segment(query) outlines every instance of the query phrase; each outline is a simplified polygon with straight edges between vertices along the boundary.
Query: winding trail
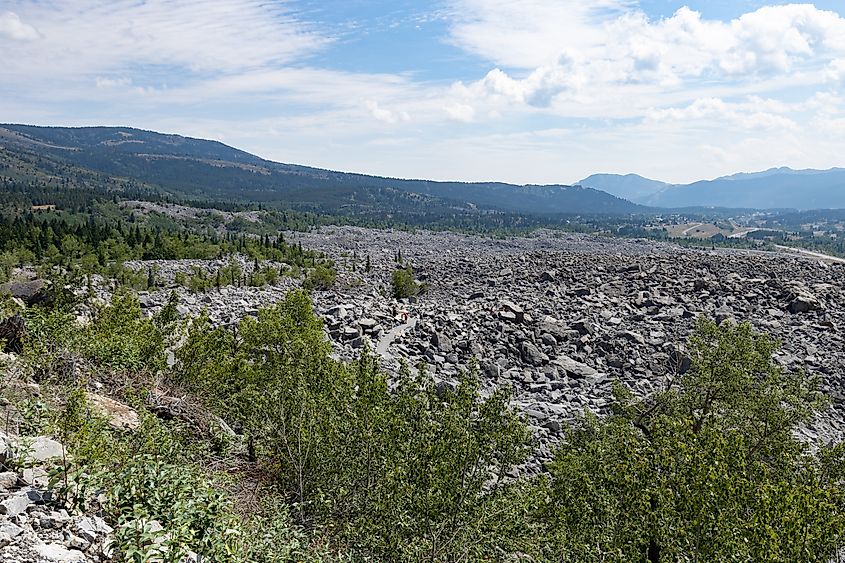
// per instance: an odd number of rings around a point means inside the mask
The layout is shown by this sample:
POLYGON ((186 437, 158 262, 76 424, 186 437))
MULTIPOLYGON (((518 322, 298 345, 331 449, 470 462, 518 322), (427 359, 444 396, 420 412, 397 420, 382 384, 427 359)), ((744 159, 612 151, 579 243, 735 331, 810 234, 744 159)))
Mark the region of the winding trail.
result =
POLYGON ((413 329, 417 323, 417 318, 411 318, 405 323, 395 327, 383 335, 381 339, 377 343, 375 351, 381 357, 386 360, 394 358, 387 350, 394 340, 406 330, 413 329))

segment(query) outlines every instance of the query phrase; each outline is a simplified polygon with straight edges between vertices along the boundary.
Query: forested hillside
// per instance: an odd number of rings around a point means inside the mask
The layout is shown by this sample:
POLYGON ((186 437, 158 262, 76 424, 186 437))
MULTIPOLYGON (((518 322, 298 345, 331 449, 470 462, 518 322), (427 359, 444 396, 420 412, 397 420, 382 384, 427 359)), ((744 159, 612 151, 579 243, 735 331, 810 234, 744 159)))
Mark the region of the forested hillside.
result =
POLYGON ((520 186, 498 183, 471 183, 404 180, 330 171, 294 165, 271 162, 216 142, 125 128, 63 128, 3 125, 0 129, 0 165, 12 177, 27 180, 33 177, 67 176, 69 171, 78 176, 95 173, 123 182, 141 184, 181 198, 263 203, 330 213, 406 212, 411 213, 517 213, 541 215, 622 214, 641 212, 643 208, 596 190, 566 186, 520 186))

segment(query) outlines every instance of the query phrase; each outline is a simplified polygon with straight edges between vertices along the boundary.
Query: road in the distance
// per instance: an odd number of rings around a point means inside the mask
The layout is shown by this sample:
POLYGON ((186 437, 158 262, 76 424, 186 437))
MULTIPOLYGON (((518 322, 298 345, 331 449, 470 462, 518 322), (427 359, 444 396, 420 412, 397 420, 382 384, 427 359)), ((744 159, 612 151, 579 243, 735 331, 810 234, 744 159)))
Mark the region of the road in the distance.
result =
POLYGON ((774 245, 777 249, 800 254, 828 261, 845 264, 845 259, 816 252, 800 248, 778 245, 774 245))
POLYGON ((688 236, 689 232, 697 228, 701 227, 705 223, 698 223, 683 231, 682 234, 684 236, 688 236))

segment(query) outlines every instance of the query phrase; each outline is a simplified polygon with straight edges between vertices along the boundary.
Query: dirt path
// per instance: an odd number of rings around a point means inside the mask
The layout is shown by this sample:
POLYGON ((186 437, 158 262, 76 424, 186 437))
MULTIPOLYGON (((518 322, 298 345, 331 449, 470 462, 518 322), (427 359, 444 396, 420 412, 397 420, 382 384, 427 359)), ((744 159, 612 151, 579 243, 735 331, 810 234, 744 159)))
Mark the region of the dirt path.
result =
POLYGON ((382 337, 378 342, 376 346, 376 353, 385 360, 393 358, 388 349, 397 336, 398 336, 407 330, 412 329, 416 326, 417 319, 413 318, 408 320, 405 324, 399 325, 395 327, 386 333, 382 337))

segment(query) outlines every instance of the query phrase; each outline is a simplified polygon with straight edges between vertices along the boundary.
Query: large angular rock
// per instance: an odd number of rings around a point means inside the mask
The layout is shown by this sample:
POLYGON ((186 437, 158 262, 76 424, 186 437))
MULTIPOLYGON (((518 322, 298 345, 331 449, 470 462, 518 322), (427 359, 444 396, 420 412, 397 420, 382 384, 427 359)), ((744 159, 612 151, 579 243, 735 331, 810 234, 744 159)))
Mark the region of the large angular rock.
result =
POLYGON ((537 346, 530 342, 523 342, 520 347, 520 350, 523 360, 527 363, 534 366, 541 366, 548 363, 549 359, 547 355, 540 351, 537 346))
POLYGON ((349 341, 357 339, 361 336, 361 331, 359 327, 345 327, 340 334, 342 340, 349 341))
POLYGON ((49 543, 45 544, 39 544, 34 547, 43 561, 68 563, 83 562, 86 560, 85 554, 77 550, 68 549, 63 545, 56 543, 49 543))
POLYGON ((806 292, 801 292, 793 296, 787 305, 787 309, 790 313, 795 314, 806 313, 820 308, 820 303, 814 296, 806 292))
POLYGON ((374 331, 378 323, 375 319, 369 318, 363 318, 358 320, 358 324, 364 332, 364 333, 368 333, 374 331))
POLYGON ((555 283, 557 280, 557 272, 554 270, 547 270, 542 273, 540 277, 540 281, 546 283, 555 283))
POLYGON ((431 343, 440 351, 446 354, 450 354, 454 351, 454 347, 451 341, 448 336, 444 333, 439 331, 435 331, 432 336, 431 343))
POLYGON ((0 534, 6 534, 11 540, 21 535, 25 530, 21 527, 11 522, 7 522, 0 524, 0 534))
POLYGON ((15 516, 26 511, 27 508, 34 503, 26 491, 22 491, 11 496, 0 502, 0 514, 11 516, 15 516))
POLYGON ((539 323, 539 328, 541 332, 551 335, 557 343, 564 343, 568 338, 568 329, 564 325, 549 318, 547 318, 539 323))
POLYGON ((0 285, 0 294, 8 294, 15 298, 19 299, 29 306, 39 304, 44 302, 48 299, 47 285, 44 280, 37 279, 29 281, 12 281, 0 285))
POLYGON ((502 313, 507 313, 507 319, 512 319, 516 322, 522 323, 525 319, 525 312, 522 307, 509 300, 503 300, 500 305, 500 318, 502 313))
POLYGON ((18 479, 17 473, 11 471, 8 471, 0 473, 0 492, 8 491, 14 488, 17 483, 18 479))
POLYGON ((570 325, 572 329, 577 331, 581 336, 588 336, 593 334, 594 330, 593 326, 591 322, 585 319, 582 319, 575 321, 570 325))
POLYGON ((598 379, 604 376, 593 368, 564 355, 561 355, 551 360, 551 364, 563 370, 569 377, 576 378, 581 378, 598 379))
POLYGON ((112 533, 113 529, 99 516, 81 516, 76 519, 76 532, 80 537, 93 544, 97 539, 99 535, 106 535, 112 533))
POLYGON ((36 462, 42 462, 52 460, 61 459, 65 453, 62 444, 57 441, 45 436, 39 436, 34 438, 31 442, 27 444, 27 440, 23 439, 17 440, 20 446, 26 446, 26 450, 24 456, 27 461, 36 462))

